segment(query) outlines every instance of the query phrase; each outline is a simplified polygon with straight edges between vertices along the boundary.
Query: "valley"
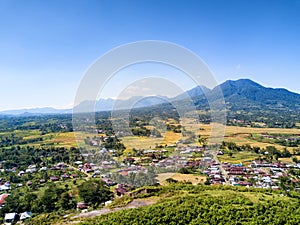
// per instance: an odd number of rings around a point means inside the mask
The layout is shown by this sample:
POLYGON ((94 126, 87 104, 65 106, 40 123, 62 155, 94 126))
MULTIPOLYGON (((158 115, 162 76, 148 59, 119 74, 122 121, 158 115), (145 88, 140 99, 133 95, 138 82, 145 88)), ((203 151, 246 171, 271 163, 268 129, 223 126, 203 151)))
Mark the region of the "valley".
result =
MULTIPOLYGON (((249 107, 250 114, 258 120, 249 121, 235 119, 234 123, 230 122, 233 111, 229 108, 226 126, 210 122, 209 111, 203 109, 195 112, 199 117, 199 123, 190 117, 180 118, 176 110, 167 104, 131 109, 129 122, 120 118, 112 118, 110 112, 96 112, 95 117, 95 124, 87 122, 91 114, 82 114, 79 118, 81 122, 78 127, 73 127, 72 114, 49 114, 18 116, 4 116, 0 118, 0 170, 2 203, 0 202, 0 215, 4 218, 10 215, 19 215, 30 212, 30 216, 24 219, 24 223, 35 224, 76 223, 106 223, 104 214, 99 221, 96 217, 105 213, 109 217, 122 212, 116 212, 122 209, 130 210, 139 206, 152 207, 154 211, 160 204, 161 191, 156 196, 156 201, 144 199, 141 204, 130 203, 151 195, 146 187, 157 190, 170 190, 180 188, 218 188, 226 190, 269 193, 275 196, 279 195, 288 198, 297 198, 300 187, 300 130, 297 126, 300 120, 289 121, 289 116, 280 115, 282 123, 277 123, 277 117, 271 117, 272 123, 260 120, 256 110, 249 107), (210 138, 215 128, 219 128, 216 138, 210 138), (284 121, 288 121, 294 125, 287 128, 284 121), (88 217, 94 222, 85 221, 88 217), (116 123, 120 127, 115 130, 116 123)), ((238 118, 245 114, 239 111, 233 115, 238 118)), ((172 204, 173 197, 162 204, 172 204)), ((266 204, 264 199, 258 200, 259 204, 266 204)), ((190 193, 186 199, 189 205, 190 193)), ((200 96, 191 96, 196 100, 200 96)), ((199 108, 202 103, 197 103, 199 108)), ((248 83, 251 81, 239 81, 248 83)))

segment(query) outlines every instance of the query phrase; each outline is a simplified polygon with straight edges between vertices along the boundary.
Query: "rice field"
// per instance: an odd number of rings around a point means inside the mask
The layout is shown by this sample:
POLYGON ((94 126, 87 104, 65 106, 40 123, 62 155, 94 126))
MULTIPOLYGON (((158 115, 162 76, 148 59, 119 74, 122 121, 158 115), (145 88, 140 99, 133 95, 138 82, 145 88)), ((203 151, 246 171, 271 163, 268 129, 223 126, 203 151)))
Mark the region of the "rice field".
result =
POLYGON ((181 137, 181 133, 175 133, 170 131, 162 134, 163 137, 159 138, 152 137, 134 136, 130 136, 122 137, 121 139, 127 150, 132 150, 133 148, 138 149, 148 149, 155 148, 155 146, 160 145, 174 145, 181 137))
POLYGON ((161 173, 163 174, 158 174, 158 176, 157 178, 160 184, 164 185, 167 183, 166 180, 166 179, 171 178, 180 182, 185 182, 183 181, 190 182, 193 184, 198 184, 203 183, 206 181, 206 177, 204 176, 192 174, 188 174, 172 173, 161 173))

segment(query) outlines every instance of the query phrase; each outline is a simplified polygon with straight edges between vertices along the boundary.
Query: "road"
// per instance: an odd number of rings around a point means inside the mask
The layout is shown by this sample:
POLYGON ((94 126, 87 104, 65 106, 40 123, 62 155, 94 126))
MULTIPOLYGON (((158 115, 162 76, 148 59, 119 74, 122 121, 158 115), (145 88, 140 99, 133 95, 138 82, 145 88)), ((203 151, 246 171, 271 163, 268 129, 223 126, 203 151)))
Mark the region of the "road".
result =
POLYGON ((219 160, 217 156, 217 152, 215 151, 212 152, 213 158, 213 160, 220 165, 219 166, 219 167, 222 175, 225 180, 225 184, 228 185, 230 185, 229 178, 227 171, 225 170, 223 166, 219 160))
POLYGON ((132 202, 127 205, 123 207, 113 208, 112 209, 107 207, 104 208, 99 210, 96 210, 88 212, 81 213, 73 217, 72 218, 72 219, 89 218, 97 216, 118 211, 125 209, 130 209, 135 208, 152 205, 153 204, 157 202, 157 199, 153 198, 149 199, 134 199, 132 202))

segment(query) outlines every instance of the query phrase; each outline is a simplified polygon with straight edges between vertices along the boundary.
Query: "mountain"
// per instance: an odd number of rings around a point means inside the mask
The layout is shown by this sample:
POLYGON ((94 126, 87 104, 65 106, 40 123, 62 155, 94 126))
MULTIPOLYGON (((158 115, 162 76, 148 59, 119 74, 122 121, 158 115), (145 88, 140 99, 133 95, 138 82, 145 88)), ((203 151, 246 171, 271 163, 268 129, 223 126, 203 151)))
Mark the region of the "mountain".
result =
MULTIPOLYGON (((300 95, 281 88, 273 88, 265 87, 249 79, 241 79, 234 81, 230 80, 223 83, 218 87, 222 90, 227 110, 227 118, 228 124, 232 125, 236 123, 235 121, 239 121, 243 125, 257 126, 257 122, 269 127, 280 127, 287 128, 296 127, 300 120, 300 95)), ((209 94, 213 95, 216 90, 215 88, 209 94)), ((199 99, 204 98, 200 96, 198 100, 200 103, 199 99)))
POLYGON ((24 116, 31 115, 50 114, 65 114, 70 113, 73 111, 70 109, 57 109, 50 107, 45 107, 43 108, 36 108, 26 109, 10 110, 2 111, 1 110, 0 115, 20 115, 24 116))
POLYGON ((211 90, 208 88, 202 85, 201 86, 197 86, 177 96, 171 99, 173 100, 171 101, 175 101, 184 99, 188 97, 192 98, 203 95, 210 92, 211 90))
MULTIPOLYGON (((273 107, 277 109, 284 109, 294 110, 299 109, 300 105, 300 95, 281 88, 268 88, 261 85, 251 80, 247 79, 242 79, 234 81, 230 80, 225 82, 219 86, 221 88, 226 103, 233 106, 234 105, 242 107, 242 104, 250 105, 258 107, 273 107)), ((213 88, 212 92, 216 91, 213 88)))
MULTIPOLYGON (((231 125, 250 126, 256 126, 279 127, 287 128, 298 127, 300 120, 300 94, 294 93, 282 88, 273 88, 265 87, 249 79, 241 79, 237 80, 229 80, 217 86, 211 90, 199 91, 199 87, 190 90, 180 96, 179 100, 176 100, 178 105, 185 105, 187 98, 182 100, 181 96, 185 96, 192 95, 189 93, 199 93, 193 95, 192 99, 196 108, 203 111, 209 112, 210 106, 214 104, 214 107, 224 107, 220 102, 220 89, 222 91, 226 107, 227 124, 231 125)), ((210 117, 209 113, 206 113, 201 120, 206 122, 210 122, 210 117)), ((158 109, 162 109, 164 107, 157 107, 158 109)))
MULTIPOLYGON (((214 102, 220 100, 213 97, 219 95, 215 94, 221 89, 225 100, 229 119, 238 118, 236 119, 253 120, 257 120, 259 117, 261 121, 265 121, 269 117, 273 117, 280 121, 280 117, 290 118, 293 122, 300 117, 300 95, 281 88, 273 88, 265 87, 249 79, 241 79, 237 80, 229 80, 216 87, 211 90, 203 86, 198 86, 179 95, 173 98, 169 98, 162 96, 150 96, 145 98, 138 96, 125 100, 101 99, 95 103, 92 101, 87 101, 83 102, 74 108, 75 110, 79 108, 84 110, 87 109, 95 109, 97 111, 109 111, 113 109, 143 108, 151 106, 158 106, 158 109, 165 107, 169 102, 175 102, 185 104, 187 98, 191 98, 198 109, 207 109, 209 107, 206 96, 209 96, 214 102)), ((0 112, 0 115, 28 115, 51 114, 55 114, 72 113, 72 109, 62 110, 47 107, 49 108, 42 108, 15 110, 11 110, 0 112)))
POLYGON ((253 108, 257 108, 261 107, 266 108, 296 110, 300 109, 300 94, 294 93, 282 88, 273 88, 265 87, 249 79, 240 79, 238 80, 229 80, 219 85, 211 90, 207 88, 200 87, 196 87, 180 95, 175 98, 181 100, 181 96, 186 96, 188 95, 192 97, 196 105, 203 103, 207 96, 214 101, 219 100, 213 97, 216 96, 221 97, 217 94, 221 89, 225 101, 230 110, 233 106, 236 109, 242 109, 248 107, 253 108))
POLYGON ((293 93, 285 89, 279 88, 267 88, 251 80, 247 79, 239 79, 241 80, 233 81, 231 80, 227 81, 220 85, 220 87, 222 90, 223 94, 225 98, 228 98, 229 96, 236 95, 242 96, 250 100, 255 101, 261 102, 266 104, 271 103, 289 101, 293 100, 299 102, 300 98, 300 94, 293 93))
POLYGON ((106 111, 126 109, 137 108, 149 107, 150 106, 157 105, 169 102, 170 101, 167 97, 161 96, 150 96, 146 97, 140 96, 135 96, 128 99, 120 100, 115 100, 110 98, 106 99, 100 99, 96 102, 92 101, 85 101, 74 107, 74 111, 77 112, 87 112, 88 110, 95 109, 95 111, 106 111))

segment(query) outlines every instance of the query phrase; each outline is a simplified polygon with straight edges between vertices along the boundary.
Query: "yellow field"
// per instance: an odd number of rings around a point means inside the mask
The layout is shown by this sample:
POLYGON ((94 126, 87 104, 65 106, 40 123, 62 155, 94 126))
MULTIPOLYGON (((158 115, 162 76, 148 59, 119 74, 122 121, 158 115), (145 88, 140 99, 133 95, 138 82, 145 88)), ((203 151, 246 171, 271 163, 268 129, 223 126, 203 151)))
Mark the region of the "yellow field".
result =
MULTIPOLYGON (((277 144, 266 143, 253 140, 249 139, 250 134, 272 133, 287 134, 300 134, 300 129, 267 128, 253 128, 247 127, 227 126, 224 130, 224 141, 229 142, 234 142, 239 145, 250 144, 248 145, 264 148, 267 146, 274 146, 280 150, 281 150, 285 147, 277 144)), ((88 136, 92 137, 96 135, 99 136, 98 134, 91 134, 80 132, 53 133, 41 135, 40 131, 34 130, 30 131, 15 131, 13 132, 21 136, 25 139, 31 139, 41 137, 43 137, 43 141, 41 142, 32 143, 31 145, 39 145, 43 144, 48 145, 52 145, 68 147, 75 147, 84 143, 84 139, 88 136)), ((182 134, 169 131, 162 133, 163 138, 143 137, 133 136, 121 137, 122 141, 126 147, 129 152, 133 148, 140 149, 144 149, 155 148, 156 145, 173 145, 182 138, 182 134)), ((195 125, 194 121, 191 119, 182 119, 182 125, 189 131, 193 131, 196 135, 200 134, 202 138, 203 137, 210 137, 212 130, 212 125, 208 124, 195 125)), ((223 137, 222 132, 220 132, 220 137, 223 137)), ((292 150, 292 148, 288 148, 288 150, 292 150)), ((175 121, 168 121, 173 123, 175 121)), ((192 144, 198 144, 197 142, 192 144)))
POLYGON ((196 175, 192 174, 188 174, 172 173, 161 173, 163 174, 158 174, 157 180, 158 178, 159 183, 163 185, 166 184, 166 179, 171 178, 178 181, 183 182, 185 181, 190 182, 193 184, 196 184, 203 183, 206 181, 206 177, 204 176, 196 175))
MULTIPOLYGON (((261 142, 254 140, 249 139, 250 134, 272 133, 289 134, 300 134, 300 130, 298 129, 269 128, 252 128, 248 127, 226 126, 225 128, 224 141, 229 142, 234 142, 239 145, 250 144, 248 145, 264 148, 267 146, 274 146, 280 150, 281 150, 285 147, 280 145, 261 142)), ((162 134, 162 138, 145 137, 131 136, 123 137, 121 138, 128 151, 132 150, 132 148, 140 149, 144 149, 155 148, 156 145, 173 145, 182 138, 181 133, 176 133, 169 131, 162 134)), ((212 126, 208 124, 203 124, 195 126, 192 120, 187 119, 182 121, 185 127, 190 131, 194 131, 196 135, 199 134, 203 137, 210 137, 212 130, 212 126), (202 130, 198 131, 200 127, 202 130)), ((51 141, 56 141, 61 144, 73 146, 76 143, 74 139, 72 141, 72 133, 61 133, 51 141)), ((81 133, 76 135, 79 142, 84 140, 84 138, 89 134, 81 133)), ((292 150, 292 148, 288 148, 288 150, 292 150)), ((196 142, 192 144, 198 144, 196 142)), ((219 133, 222 134, 222 132, 219 133)))
MULTIPOLYGON (((238 144, 239 145, 250 144, 248 145, 264 148, 267 146, 274 146, 277 148, 282 150, 285 147, 280 145, 261 142, 255 141, 257 140, 251 140, 248 138, 250 134, 272 133, 289 134, 300 134, 300 130, 299 129, 295 129, 273 128, 258 128, 244 127, 230 126, 226 126, 225 131, 224 141, 229 142, 234 142, 238 144)), ((199 126, 204 129, 200 131, 201 136, 208 137, 210 136, 211 132, 211 125, 204 124, 199 126)), ((293 148, 287 148, 290 150, 293 148)))
MULTIPOLYGON (((229 126, 225 126, 223 130, 222 126, 209 124, 205 124, 195 125, 192 119, 183 119, 182 122, 183 125, 187 130, 192 131, 197 135, 201 134, 201 137, 207 138, 211 137, 212 133, 212 126, 214 126, 214 130, 218 137, 214 140, 210 140, 212 144, 216 142, 216 139, 219 143, 222 139, 227 142, 234 142, 238 144, 238 145, 242 145, 249 144, 249 145, 264 148, 267 146, 274 146, 281 150, 285 147, 277 144, 266 143, 253 140, 249 139, 250 134, 272 133, 289 134, 300 134, 300 129, 295 129, 273 128, 257 128, 245 127, 229 126)), ((288 150, 292 150, 292 148, 288 148, 288 150)), ((198 144, 196 142, 192 144, 198 144)))
POLYGON ((59 132, 57 133, 51 133, 43 135, 39 134, 32 135, 25 138, 23 139, 27 139, 41 137, 43 138, 43 141, 34 143, 29 145, 35 145, 35 146, 43 144, 44 145, 52 145, 64 147, 78 147, 78 145, 82 145, 84 143, 84 139, 89 136, 90 137, 96 136, 94 135, 96 134, 91 134, 80 132, 65 132, 63 133, 59 132))
POLYGON ((127 150, 130 150, 134 148, 139 149, 144 149, 155 148, 155 146, 162 143, 163 139, 164 138, 155 138, 147 137, 129 136, 125 136, 127 137, 122 137, 121 139, 127 150))
POLYGON ((164 137, 160 138, 148 137, 130 136, 122 137, 121 139, 125 146, 127 150, 132 150, 133 148, 140 149, 144 149, 155 148, 156 145, 174 145, 181 137, 181 133, 167 132, 161 135, 164 137))

